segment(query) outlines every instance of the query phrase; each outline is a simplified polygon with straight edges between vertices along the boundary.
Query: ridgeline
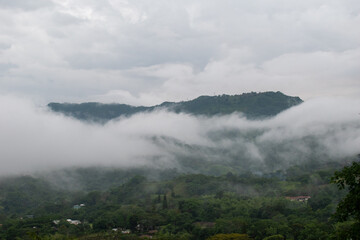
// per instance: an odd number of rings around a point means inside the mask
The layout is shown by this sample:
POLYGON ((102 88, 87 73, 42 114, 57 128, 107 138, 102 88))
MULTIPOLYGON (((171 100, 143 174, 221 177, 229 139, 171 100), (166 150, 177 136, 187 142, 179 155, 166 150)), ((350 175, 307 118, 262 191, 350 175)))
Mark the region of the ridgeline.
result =
POLYGON ((201 115, 210 116, 230 114, 236 112, 240 112, 250 119, 258 119, 272 117, 285 110, 291 107, 299 104, 303 102, 299 97, 293 97, 285 95, 280 92, 267 92, 259 93, 251 92, 238 95, 201 96, 195 99, 189 101, 173 102, 165 102, 159 105, 146 107, 144 106, 134 106, 123 104, 114 103, 110 104, 106 104, 95 102, 90 102, 77 104, 73 103, 49 103, 48 106, 52 111, 61 113, 68 116, 81 120, 96 122, 105 122, 123 116, 128 117, 134 114, 145 112, 150 112, 163 109, 169 111, 177 113, 186 113, 196 115, 201 115))

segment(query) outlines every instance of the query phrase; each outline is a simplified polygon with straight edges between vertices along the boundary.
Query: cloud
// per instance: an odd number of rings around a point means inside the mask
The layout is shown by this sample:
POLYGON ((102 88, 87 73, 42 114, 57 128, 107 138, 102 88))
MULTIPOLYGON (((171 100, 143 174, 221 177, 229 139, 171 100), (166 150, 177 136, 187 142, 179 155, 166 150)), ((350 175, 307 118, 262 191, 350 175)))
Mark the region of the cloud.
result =
POLYGON ((4 0, 0 0, 0 6, 3 8, 12 8, 26 10, 26 11, 31 10, 35 10, 41 8, 52 6, 52 1, 44 0, 23 1, 19 0, 14 0, 10 1, 4 0))
POLYGON ((41 98, 43 102, 58 100, 65 101, 79 101, 91 99, 106 99, 116 91, 130 93, 129 101, 149 105, 168 100, 182 100, 203 94, 240 93, 248 91, 280 90, 291 95, 299 95, 305 99, 321 96, 359 96, 359 52, 360 34, 357 29, 360 23, 360 5, 358 1, 324 0, 298 2, 277 0, 269 2, 261 0, 249 1, 182 1, 153 1, 138 0, 132 1, 120 0, 96 1, 92 0, 38 1, 0 1, 0 40, 0 62, 18 66, 0 76, 0 87, 4 92, 41 98))
POLYGON ((191 66, 186 64, 160 65, 143 68, 136 68, 131 71, 134 75, 144 78, 155 78, 166 79, 161 85, 153 88, 152 91, 147 93, 164 99, 175 100, 181 100, 185 98, 194 98, 202 94, 234 94, 253 91, 265 91, 269 90, 276 91, 282 91, 290 95, 301 95, 306 99, 322 96, 345 96, 358 97, 360 93, 360 83, 358 80, 360 65, 358 60, 360 57, 360 48, 339 53, 329 52, 320 52, 298 53, 285 54, 257 65, 244 63, 243 58, 252 54, 248 49, 228 49, 224 47, 225 56, 221 59, 210 61, 201 72, 197 72, 191 66))
POLYGON ((59 116, 54 115, 43 109, 36 108, 32 103, 25 100, 7 96, 1 96, 0 107, 1 115, 4 116, 0 121, 0 127, 2 132, 0 141, 2 148, 1 155, 2 163, 1 174, 48 169, 59 167, 105 164, 103 165, 115 164, 119 166, 129 165, 134 166, 142 162, 137 162, 137 158, 157 154, 158 150, 153 146, 142 139, 138 139, 136 132, 131 136, 121 134, 126 131, 121 125, 112 127, 108 126, 103 128, 99 126, 88 125, 59 116), (137 154, 140 148, 140 154, 137 154))
POLYGON ((16 68, 17 66, 13 64, 7 63, 0 63, 0 74, 3 72, 5 72, 11 69, 12 68, 16 68))
POLYGON ((181 170, 192 171, 186 161, 197 161, 214 164, 218 162, 236 166, 237 171, 271 171, 288 167, 301 162, 338 160, 358 154, 360 142, 359 101, 348 99, 316 99, 309 101, 280 114, 276 118, 260 121, 250 121, 237 114, 213 118, 197 117, 185 114, 176 114, 162 111, 135 115, 129 118, 122 118, 102 126, 87 124, 49 112, 45 109, 37 107, 29 100, 3 94, 0 98, 0 124, 1 166, 0 175, 49 170, 77 166, 112 166, 125 168, 129 167, 144 166, 163 168, 177 167, 181 170))

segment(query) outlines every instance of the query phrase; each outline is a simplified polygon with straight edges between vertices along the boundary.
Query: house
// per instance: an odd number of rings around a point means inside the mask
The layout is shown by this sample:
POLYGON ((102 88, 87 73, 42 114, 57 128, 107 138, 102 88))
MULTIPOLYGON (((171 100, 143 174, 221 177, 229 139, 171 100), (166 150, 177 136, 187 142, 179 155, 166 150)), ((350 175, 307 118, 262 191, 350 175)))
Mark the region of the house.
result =
POLYGON ((66 221, 71 224, 76 225, 77 225, 81 224, 81 221, 77 220, 67 219, 66 221))
POLYGON ((75 210, 77 210, 81 208, 80 205, 74 205, 73 208, 75 210))
POLYGON ((85 204, 81 203, 83 204, 77 204, 73 206, 73 209, 76 210, 81 209, 79 208, 85 207, 85 204))
POLYGON ((56 226, 57 225, 60 223, 60 220, 53 220, 53 222, 56 226))
POLYGON ((128 229, 124 230, 122 230, 121 233, 124 234, 130 234, 132 232, 128 229))
POLYGON ((289 196, 285 198, 288 199, 291 201, 306 202, 312 197, 308 196, 292 196, 294 197, 289 196))

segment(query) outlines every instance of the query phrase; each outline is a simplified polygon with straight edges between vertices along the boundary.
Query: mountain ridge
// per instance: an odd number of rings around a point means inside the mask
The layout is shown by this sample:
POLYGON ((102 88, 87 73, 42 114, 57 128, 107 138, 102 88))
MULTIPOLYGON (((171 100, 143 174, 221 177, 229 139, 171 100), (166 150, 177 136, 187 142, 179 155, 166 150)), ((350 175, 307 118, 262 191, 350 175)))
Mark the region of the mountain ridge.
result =
POLYGON ((148 107, 144 106, 134 106, 126 104, 114 103, 109 104, 96 102, 76 103, 60 103, 52 102, 47 105, 52 111, 61 113, 67 116, 73 117, 80 120, 99 122, 105 122, 123 116, 129 117, 134 114, 144 112, 151 112, 155 110, 164 109, 177 113, 186 113, 196 115, 203 115, 207 116, 224 115, 239 112, 243 113, 246 118, 253 119, 258 119, 272 117, 289 108, 297 105, 303 102, 299 97, 288 96, 278 91, 279 92, 261 92, 259 93, 253 92, 236 95, 226 95, 208 96, 204 95, 188 101, 172 102, 164 102, 160 104, 148 107))

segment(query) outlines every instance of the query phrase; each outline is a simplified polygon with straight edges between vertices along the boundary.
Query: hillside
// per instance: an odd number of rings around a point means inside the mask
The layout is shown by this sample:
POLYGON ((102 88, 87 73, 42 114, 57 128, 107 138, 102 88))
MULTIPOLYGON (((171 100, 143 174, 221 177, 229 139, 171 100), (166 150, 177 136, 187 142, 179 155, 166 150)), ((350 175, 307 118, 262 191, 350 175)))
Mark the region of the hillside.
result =
MULTIPOLYGON (((129 172, 113 169, 73 169, 79 177, 90 184, 86 191, 59 190, 44 177, 26 176, 8 179, 0 179, 0 239, 144 239, 175 240, 179 239, 194 240, 207 240, 215 234, 242 234, 245 238, 230 238, 259 240, 268 239, 350 239, 342 237, 352 222, 338 222, 331 217, 338 203, 345 193, 338 191, 335 185, 329 183, 331 177, 342 165, 337 163, 328 163, 316 167, 297 166, 287 169, 281 174, 264 175, 260 176, 249 173, 238 175, 228 173, 221 176, 210 176, 199 174, 178 175, 175 171, 158 172, 160 178, 154 180, 153 171, 150 175, 145 171, 129 172), (309 196, 309 201, 292 201, 286 198, 290 196, 309 196), (111 187, 98 190, 98 185, 106 186, 111 177, 119 175, 111 187), (100 177, 93 181, 94 175, 106 177, 100 177)), ((75 183, 79 179, 72 179, 75 183)))
POLYGON ((49 103, 48 106, 52 111, 61 113, 81 120, 101 122, 105 122, 123 116, 130 116, 137 113, 144 112, 150 112, 155 110, 164 109, 177 113, 185 113, 197 115, 204 115, 209 116, 229 114, 236 112, 241 112, 248 118, 252 119, 257 118, 265 118, 274 116, 283 111, 291 107, 299 104, 303 102, 299 97, 293 97, 285 95, 280 92, 269 92, 257 93, 254 92, 238 95, 201 96, 195 99, 189 101, 175 102, 165 102, 159 105, 147 107, 143 106, 134 106, 114 103, 110 104, 105 104, 94 102, 90 102, 77 104, 73 103, 49 103))

